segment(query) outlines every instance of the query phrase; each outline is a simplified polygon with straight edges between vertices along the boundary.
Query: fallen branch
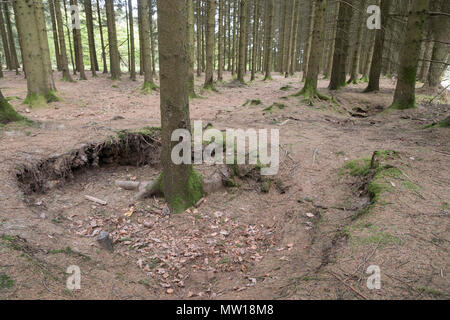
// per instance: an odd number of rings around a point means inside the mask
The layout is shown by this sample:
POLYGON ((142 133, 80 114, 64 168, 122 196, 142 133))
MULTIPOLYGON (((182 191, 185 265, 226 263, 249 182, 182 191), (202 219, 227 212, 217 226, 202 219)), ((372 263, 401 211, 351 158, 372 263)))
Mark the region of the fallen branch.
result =
POLYGON ((107 202, 103 200, 87 195, 85 195, 85 197, 86 199, 101 205, 107 205, 107 202))

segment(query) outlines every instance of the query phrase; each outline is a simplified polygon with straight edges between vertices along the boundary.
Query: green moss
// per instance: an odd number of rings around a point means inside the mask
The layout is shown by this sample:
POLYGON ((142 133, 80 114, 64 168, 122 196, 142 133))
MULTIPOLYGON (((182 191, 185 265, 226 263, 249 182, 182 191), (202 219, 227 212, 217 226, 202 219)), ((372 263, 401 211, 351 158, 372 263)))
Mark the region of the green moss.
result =
POLYGON ((374 244, 378 245, 382 247, 393 244, 398 245, 402 245, 403 241, 399 238, 391 234, 386 232, 376 231, 372 230, 370 235, 365 237, 357 237, 353 236, 352 239, 352 243, 355 244, 362 244, 366 245, 370 244, 374 244))
POLYGON ((420 186, 408 180, 404 180, 402 184, 403 184, 404 188, 411 191, 416 191, 420 190, 420 186))
MULTIPOLYGON (((204 194, 202 178, 191 166, 190 169, 188 181, 184 191, 182 195, 177 196, 171 199, 166 199, 168 202, 174 213, 180 213, 184 211, 188 208, 193 206, 202 198, 204 194)), ((164 190, 162 183, 163 179, 161 174, 160 178, 161 180, 161 190, 164 190)))
POLYGON ((446 296, 446 294, 440 290, 429 287, 420 287, 416 289, 419 293, 423 293, 434 296, 435 297, 442 297, 446 296))
POLYGON ((366 176, 370 173, 371 159, 369 158, 363 158, 361 159, 357 159, 348 161, 341 170, 341 174, 345 172, 352 176, 366 176))
POLYGON ((161 127, 156 127, 148 126, 146 127, 141 128, 137 129, 123 130, 118 131, 117 134, 118 138, 121 139, 125 138, 125 137, 128 133, 139 134, 143 135, 144 136, 154 136, 156 132, 157 133, 158 133, 162 130, 161 127))
POLYGON ((8 289, 12 287, 14 284, 14 280, 12 280, 9 276, 4 273, 0 273, 0 290, 4 289, 8 289))
POLYGON ((142 86, 141 91, 144 94, 150 94, 154 91, 153 90, 160 88, 153 82, 148 82, 146 80, 142 86))
POLYGON ((289 85, 288 85, 281 87, 280 90, 283 91, 287 91, 291 89, 292 87, 289 85))
POLYGON ((22 121, 26 123, 31 123, 33 122, 29 120, 24 117, 14 110, 14 108, 10 105, 6 99, 4 99, 0 101, 0 124, 8 124, 6 123, 13 122, 22 121))
POLYGON ((284 104, 280 103, 278 103, 277 102, 273 104, 272 107, 278 107, 279 109, 283 109, 288 107, 284 104))
POLYGON ((265 112, 267 112, 272 113, 273 111, 273 105, 268 107, 262 110, 265 112))
POLYGON ((426 130, 426 128, 437 127, 446 128, 450 128, 450 116, 446 118, 437 123, 430 124, 424 127, 426 130))
POLYGON ((261 191, 264 193, 269 193, 271 187, 272 181, 270 180, 266 180, 261 183, 261 191))

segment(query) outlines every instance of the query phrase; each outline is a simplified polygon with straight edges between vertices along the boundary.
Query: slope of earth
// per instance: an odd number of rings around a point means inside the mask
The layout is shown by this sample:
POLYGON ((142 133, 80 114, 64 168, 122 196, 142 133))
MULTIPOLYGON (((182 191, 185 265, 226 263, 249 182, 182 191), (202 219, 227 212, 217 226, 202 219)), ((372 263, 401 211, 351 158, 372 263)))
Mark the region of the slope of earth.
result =
MULTIPOLYGON (((280 129, 280 170, 267 194, 259 186, 247 181, 208 196, 203 204, 180 215, 162 216, 163 199, 154 198, 139 202, 130 207, 131 192, 114 187, 114 180, 150 180, 158 174, 158 168, 110 165, 78 173, 47 193, 25 194, 18 184, 16 172, 25 165, 68 152, 89 143, 99 143, 117 135, 117 130, 159 126, 159 92, 144 96, 139 89, 143 81, 112 81, 104 76, 74 83, 56 82, 61 100, 46 107, 31 109, 21 103, 26 96, 26 80, 7 71, 0 83, 3 93, 18 111, 39 124, 34 126, 9 125, 0 129, 0 245, 0 299, 165 299, 178 298, 201 299, 425 299, 449 299, 449 238, 450 175, 448 170, 450 154, 450 131, 445 128, 423 128, 428 124, 448 116, 450 109, 446 104, 420 105, 412 111, 383 111, 391 102, 394 84, 390 79, 383 79, 381 92, 362 95, 363 85, 352 86, 337 92, 326 92, 327 81, 319 81, 320 90, 333 97, 337 103, 318 101, 310 107, 301 98, 290 96, 301 89, 300 75, 287 79, 277 75, 271 82, 256 81, 244 86, 236 85, 226 73, 225 83, 217 85, 218 92, 201 92, 202 77, 195 80, 202 97, 191 101, 191 118, 221 129, 280 129), (369 158, 377 151, 391 150, 396 156, 388 161, 401 173, 382 177, 384 188, 371 206, 363 190, 370 182, 341 169, 354 159, 369 158), (81 290, 69 291, 66 286, 67 268, 72 265, 80 266, 81 274, 81 290), (381 273, 381 289, 368 290, 366 269, 371 265, 378 266, 381 273), (110 232, 116 241, 113 253, 101 249, 94 238, 102 230, 110 232), (106 206, 87 201, 84 194, 107 200, 106 206)), ((418 97, 424 103, 427 97, 418 97)))

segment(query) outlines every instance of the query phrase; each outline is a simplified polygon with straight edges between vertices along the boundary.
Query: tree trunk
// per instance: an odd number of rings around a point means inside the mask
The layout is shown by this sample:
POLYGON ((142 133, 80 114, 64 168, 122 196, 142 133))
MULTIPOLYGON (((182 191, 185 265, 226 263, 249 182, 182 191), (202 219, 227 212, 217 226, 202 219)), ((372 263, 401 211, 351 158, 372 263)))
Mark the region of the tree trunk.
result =
POLYGON ((63 80, 71 82, 73 82, 68 65, 68 61, 64 34, 63 23, 60 5, 60 0, 54 0, 54 6, 57 25, 58 31, 59 42, 61 57, 61 65, 63 76, 63 80))
POLYGON ((196 174, 191 164, 185 164, 175 165, 171 158, 172 149, 178 142, 171 139, 172 133, 177 129, 185 129, 190 132, 189 100, 188 95, 188 68, 186 32, 185 0, 158 0, 158 18, 161 90, 160 100, 162 135, 162 144, 161 161, 163 170, 161 178, 162 190, 170 208, 176 213, 182 212, 187 208, 193 206, 203 195, 203 188, 200 176, 196 174))
MULTIPOLYGON (((433 91, 437 91, 441 86, 441 78, 442 74, 447 68, 447 64, 446 64, 449 53, 450 33, 449 34, 450 26, 450 17, 443 15, 431 16, 431 26, 433 34, 433 38, 435 42, 432 53, 430 66, 427 79, 425 86, 433 91)), ((439 11, 446 14, 450 14, 450 1, 444 0, 439 11)))
POLYGON ((315 7, 315 1, 311 1, 311 6, 309 20, 309 25, 307 37, 306 42, 306 46, 303 61, 303 78, 302 82, 306 80, 306 76, 308 72, 309 64, 309 60, 311 53, 311 46, 313 30, 314 26, 315 12, 316 12, 315 7))
POLYGON ((265 74, 265 79, 263 80, 268 80, 272 79, 271 74, 272 67, 273 47, 273 36, 274 14, 275 0, 266 0, 266 7, 265 30, 265 50, 264 48, 265 60, 264 58, 265 64, 264 68, 265 74))
MULTIPOLYGON (((73 27, 73 34, 75 53, 75 58, 77 70, 79 71, 80 75, 80 80, 87 80, 85 73, 84 66, 83 50, 82 45, 81 34, 81 30, 77 28, 73 27)), ((73 6, 78 6, 78 0, 70 0, 70 4, 73 6)))
POLYGON ((379 91, 379 83, 381 74, 383 58, 383 54, 385 38, 386 29, 387 25, 386 22, 388 17, 391 0, 381 0, 381 29, 376 31, 376 35, 371 64, 369 76, 369 82, 365 92, 379 91))
POLYGON ((110 66, 111 78, 114 80, 119 80, 121 75, 120 64, 120 57, 118 49, 116 30, 116 26, 114 8, 114 0, 105 0, 106 13, 107 19, 108 35, 108 39, 110 62, 110 66))
POLYGON ((245 72, 245 63, 246 41, 246 37, 247 29, 246 31, 247 23, 247 4, 248 0, 241 0, 240 5, 240 16, 239 45, 239 50, 238 67, 237 71, 238 75, 237 79, 243 83, 245 82, 244 78, 245 72))
POLYGON ((3 10, 1 4, 0 6, 0 33, 2 40, 3 47, 5 55, 6 63, 8 70, 13 70, 14 68, 13 61, 12 63, 9 45, 3 18, 3 10))
POLYGON ((152 69, 153 77, 156 77, 156 63, 155 52, 156 52, 155 48, 155 44, 153 22, 153 12, 154 14, 153 7, 153 0, 148 0, 149 2, 149 17, 150 33, 150 37, 151 55, 152 69))
POLYGON ((188 87, 188 94, 190 98, 194 98, 197 96, 195 92, 195 77, 194 72, 195 56, 194 51, 195 53, 194 19, 194 5, 193 0, 186 0, 187 24, 187 34, 188 52, 189 64, 188 87))
POLYGON ((55 50, 55 53, 57 68, 58 71, 62 71, 61 59, 59 42, 58 41, 58 35, 56 23, 55 12, 53 0, 48 0, 51 20, 52 29, 54 46, 55 50))
POLYGON ((420 51, 420 46, 422 38, 425 19, 427 16, 429 9, 429 0, 414 0, 413 5, 408 18, 406 37, 403 44, 400 54, 400 61, 398 79, 393 102, 392 107, 399 109, 415 108, 415 89, 417 69, 420 51))
POLYGON ((204 88, 209 88, 209 89, 213 88, 213 83, 214 61, 215 43, 214 39, 215 31, 215 17, 216 7, 215 0, 207 0, 207 17, 206 40, 206 64, 205 79, 204 88))
POLYGON ((352 61, 351 72, 351 76, 348 83, 357 84, 359 79, 358 74, 359 70, 359 66, 361 58, 361 50, 363 37, 363 29, 366 25, 365 16, 366 0, 361 0, 361 3, 359 9, 360 10, 357 21, 357 31, 356 42, 354 45, 354 49, 352 61))
POLYGON ((197 76, 200 77, 201 75, 201 63, 202 65, 201 58, 202 54, 201 49, 201 32, 202 28, 201 19, 201 0, 196 0, 196 25, 197 31, 196 29, 197 41, 197 76))
POLYGON ((9 103, 0 90, 0 124, 4 125, 10 122, 25 120, 27 120, 25 118, 15 111, 11 105, 9 103))
POLYGON ((90 56, 90 60, 92 76, 94 77, 98 76, 96 74, 97 58, 96 51, 94 34, 93 27, 93 22, 92 9, 91 0, 84 0, 84 5, 86 17, 86 24, 88 36, 89 50, 90 56))
POLYGON ((224 1, 222 0, 216 0, 218 1, 219 9, 219 19, 218 23, 219 23, 218 45, 218 81, 222 81, 223 79, 223 64, 224 48, 223 44, 224 32, 224 1))
POLYGON ((256 62, 257 56, 258 36, 259 16, 259 2, 258 0, 254 0, 254 9, 253 30, 253 43, 252 58, 251 77, 251 81, 254 81, 255 79, 256 70, 257 66, 257 60, 256 62))
POLYGON ((132 81, 136 81, 136 76, 135 55, 135 49, 134 32, 134 28, 133 7, 132 2, 131 0, 127 0, 128 8, 129 27, 130 37, 130 63, 129 61, 130 67, 129 65, 130 73, 130 78, 132 81))
POLYGON ((153 81, 153 75, 151 61, 150 35, 150 29, 148 13, 148 0, 138 0, 138 12, 141 21, 140 28, 142 28, 142 41, 140 45, 142 47, 143 59, 144 79, 144 83, 142 89, 143 93, 151 93, 156 87, 153 81))
POLYGON ((103 27, 101 13, 100 9, 99 0, 96 1, 97 7, 97 12, 98 18, 99 30, 101 42, 102 54, 103 68, 103 72, 104 74, 108 73, 108 70, 106 58, 106 53, 104 41, 103 32, 103 27))
POLYGON ((8 2, 4 2, 3 5, 4 5, 5 19, 7 25, 7 29, 9 42, 9 47, 11 59, 14 69, 16 69, 16 74, 18 74, 19 63, 18 60, 14 38, 14 34, 13 34, 11 21, 9 11, 9 6, 8 2))
POLYGON ((55 89, 51 67, 47 35, 44 16, 42 0, 25 0, 16 2, 16 22, 18 26, 19 35, 22 39, 24 64, 26 71, 27 85, 28 93, 24 102, 32 106, 52 101, 56 98, 54 94, 55 89))
POLYGON ((318 94, 317 89, 318 78, 320 66, 320 61, 321 57, 318 53, 323 47, 323 40, 324 34, 323 30, 324 26, 324 19, 326 7, 326 0, 315 0, 315 14, 311 46, 311 52, 315 53, 310 56, 308 63, 308 72, 305 79, 305 84, 303 88, 299 94, 303 94, 309 101, 311 105, 313 100, 316 97, 325 97, 318 94))
POLYGON ((73 54, 72 43, 70 32, 70 26, 68 18, 66 0, 63 0, 64 11, 65 15, 65 20, 66 26, 70 52, 71 62, 73 70, 73 74, 75 75, 76 73, 76 69, 75 62, 73 54))

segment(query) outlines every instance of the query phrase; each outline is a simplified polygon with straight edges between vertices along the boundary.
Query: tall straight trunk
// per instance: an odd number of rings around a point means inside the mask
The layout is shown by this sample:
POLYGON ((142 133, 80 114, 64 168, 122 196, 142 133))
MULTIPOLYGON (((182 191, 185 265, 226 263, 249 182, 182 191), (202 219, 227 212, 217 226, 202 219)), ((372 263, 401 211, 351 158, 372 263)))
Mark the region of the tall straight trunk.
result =
POLYGON ((110 62, 110 67, 111 77, 114 81, 120 79, 121 74, 120 65, 120 57, 118 49, 116 30, 116 26, 114 8, 114 0, 105 0, 106 11, 108 32, 108 39, 110 62))
POLYGON ((180 142, 171 140, 172 133, 178 129, 184 129, 190 131, 189 101, 188 94, 188 67, 186 32, 185 0, 158 0, 158 19, 161 87, 160 102, 162 133, 162 139, 163 143, 161 152, 162 174, 161 180, 162 190, 169 207, 176 213, 184 211, 188 207, 195 205, 203 195, 203 189, 201 179, 195 172, 191 164, 181 164, 177 165, 171 160, 172 149, 180 142))
POLYGON ((284 45, 283 50, 282 67, 281 72, 286 76, 284 77, 288 77, 288 63, 290 50, 291 30, 292 23, 291 23, 293 16, 293 11, 292 7, 293 3, 294 0, 286 0, 285 8, 284 31, 284 39, 283 41, 284 45))
POLYGON ((99 30, 101 42, 102 55, 103 67, 103 72, 105 75, 108 71, 106 56, 106 52, 105 47, 103 33, 103 27, 101 13, 100 9, 99 0, 96 0, 97 8, 98 22, 99 26, 99 30))
POLYGON ((214 49, 215 43, 214 39, 215 29, 215 17, 216 7, 215 0, 207 0, 207 17, 206 40, 206 63, 205 80, 204 87, 209 88, 213 87, 214 58, 214 49))
POLYGON ((375 34, 369 33, 368 52, 366 56, 365 64, 364 65, 363 74, 361 78, 361 81, 365 82, 369 82, 369 77, 372 60, 374 54, 375 42, 375 34))
POLYGON ((134 30, 134 26, 133 9, 132 0, 127 0, 128 4, 128 16, 129 20, 128 22, 129 26, 130 40, 130 60, 129 64, 130 74, 130 78, 133 82, 134 81, 136 80, 136 76, 135 55, 135 49, 134 30))
MULTIPOLYGON (((431 18, 431 26, 433 33, 433 38, 435 42, 431 58, 431 62, 426 83, 425 86, 435 91, 439 90, 441 86, 441 78, 443 71, 447 69, 447 58, 449 55, 450 31, 450 17, 443 15, 439 15, 431 18)), ((442 0, 442 5, 439 11, 448 15, 450 14, 450 1, 446 0, 442 0)))
POLYGON ((71 24, 69 24, 68 16, 67 11, 67 7, 66 0, 62 0, 64 1, 63 3, 65 15, 65 19, 67 32, 69 44, 70 53, 72 68, 73 68, 73 72, 74 76, 76 74, 76 70, 75 61, 73 53, 71 35, 70 28, 71 24))
POLYGON ((223 44, 224 32, 224 1, 222 0, 216 0, 218 1, 219 9, 219 19, 218 23, 219 23, 218 45, 218 81, 222 81, 223 79, 223 64, 224 48, 223 44))
POLYGON ((97 58, 95 45, 95 41, 93 27, 93 22, 92 9, 91 0, 84 0, 84 5, 86 17, 86 24, 88 36, 89 51, 92 76, 95 77, 97 76, 96 73, 97 58))
POLYGON ((227 64, 227 71, 231 73, 232 62, 232 58, 231 53, 232 55, 231 48, 232 48, 231 43, 232 35, 231 16, 231 0, 227 1, 226 0, 227 6, 227 15, 226 13, 227 19, 227 42, 226 47, 227 45, 227 59, 228 63, 227 64))
POLYGON ((66 47, 64 32, 64 30, 60 4, 60 0, 54 0, 54 6, 57 25, 59 42, 61 58, 61 66, 62 70, 63 78, 66 81, 72 82, 73 80, 70 74, 70 71, 68 65, 68 61, 66 47))
POLYGON ((316 12, 315 7, 316 2, 312 0, 311 4, 309 20, 309 25, 307 37, 306 41, 306 45, 304 57, 303 62, 303 78, 302 82, 306 80, 306 76, 308 72, 309 64, 309 59, 311 55, 311 50, 312 36, 314 28, 315 12, 316 12))
POLYGON ((238 4, 237 0, 234 0, 233 5, 233 25, 232 54, 232 66, 231 71, 233 76, 236 72, 237 68, 237 60, 236 58, 238 49, 236 51, 237 47, 237 20, 238 4))
POLYGON ((247 23, 247 8, 248 0, 241 0, 240 5, 240 11, 239 9, 240 16, 239 45, 238 70, 237 71, 238 75, 237 78, 240 82, 244 83, 245 67, 245 63, 246 41, 246 37, 247 29, 246 31, 247 23))
POLYGON ((196 32, 197 38, 197 76, 201 76, 201 66, 202 62, 201 60, 202 56, 201 43, 201 32, 202 28, 201 19, 201 0, 196 0, 196 24, 197 28, 196 32))
POLYGON ((155 36, 153 18, 154 11, 153 8, 153 0, 148 0, 149 4, 149 15, 150 35, 151 57, 152 69, 153 77, 156 77, 156 62, 155 51, 156 53, 155 44, 155 36))
POLYGON ((255 77, 257 65, 257 60, 256 62, 257 56, 258 36, 259 16, 259 2, 258 0, 254 0, 254 9, 253 30, 253 43, 252 58, 251 77, 251 81, 255 80, 255 77))
POLYGON ((379 84, 381 73, 383 57, 384 44, 385 40, 386 26, 386 22, 388 17, 391 0, 381 0, 381 29, 377 30, 375 40, 369 76, 369 82, 365 92, 379 91, 379 84))
POLYGON ((285 24, 286 16, 286 12, 287 0, 280 2, 279 19, 280 28, 279 29, 279 38, 278 42, 277 59, 277 66, 276 70, 281 73, 283 72, 283 62, 284 52, 285 42, 284 44, 285 39, 285 35, 286 29, 285 31, 286 22, 285 24))
POLYGON ((336 90, 341 87, 346 85, 346 76, 347 72, 346 68, 346 64, 348 56, 349 46, 350 29, 353 10, 352 6, 354 2, 353 0, 347 0, 347 2, 341 3, 339 9, 338 28, 336 37, 335 42, 335 49, 333 59, 333 63, 330 82, 329 87, 330 90, 336 90))
POLYGON ((268 80, 272 79, 271 74, 272 67, 273 47, 273 34, 274 18, 274 14, 275 0, 266 0, 266 6, 265 29, 265 47, 264 51, 265 57, 264 61, 265 61, 264 69, 265 73, 265 79, 263 80, 268 80))
POLYGON ((315 8, 313 31, 311 45, 311 52, 316 54, 311 55, 308 61, 308 72, 305 79, 305 84, 300 94, 304 94, 306 98, 310 100, 310 103, 312 103, 312 99, 318 95, 317 88, 319 71, 320 67, 320 62, 321 56, 317 53, 323 48, 324 34, 323 30, 324 26, 324 20, 326 8, 326 0, 315 0, 314 8, 315 8))
POLYGON ((289 15, 290 20, 289 24, 289 35, 288 39, 289 39, 287 48, 286 52, 285 69, 285 78, 289 77, 291 66, 292 60, 291 62, 292 51, 294 43, 295 29, 295 19, 297 3, 297 0, 292 0, 291 3, 291 11, 289 15))
POLYGON ((53 37, 55 52, 56 61, 57 65, 57 70, 60 71, 62 70, 61 59, 59 42, 58 41, 58 35, 56 23, 55 12, 53 0, 48 0, 52 29, 53 37))
POLYGON ((5 55, 6 63, 7 67, 10 71, 14 69, 13 61, 12 63, 9 45, 3 18, 3 10, 1 4, 0 6, 0 33, 2 40, 3 47, 5 55))
POLYGON ((335 17, 333 21, 333 28, 331 34, 331 39, 329 44, 330 46, 328 53, 327 64, 326 70, 324 75, 324 79, 328 79, 330 76, 332 71, 333 59, 335 48, 335 41, 337 34, 338 15, 339 11, 340 4, 339 1, 336 1, 334 12, 335 17))
POLYGON ((363 36, 363 28, 365 28, 366 21, 364 19, 365 15, 366 1, 368 0, 361 0, 360 6, 358 9, 360 10, 357 21, 357 33, 356 42, 354 45, 354 49, 352 61, 351 72, 351 76, 348 83, 352 83, 354 84, 358 83, 358 76, 360 60, 361 55, 361 51, 363 36))
POLYGON ((18 60, 14 38, 14 35, 12 29, 12 25, 10 17, 9 8, 9 3, 4 1, 3 6, 4 4, 5 21, 6 21, 8 37, 9 41, 9 47, 11 59, 14 69, 16 69, 16 73, 18 73, 19 64, 18 60))
POLYGON ((418 79, 425 83, 427 80, 430 63, 434 46, 433 37, 433 33, 430 25, 427 35, 426 39, 427 41, 424 46, 423 59, 421 65, 419 74, 418 79))
POLYGON ((294 24, 293 31, 292 35, 293 37, 290 54, 291 58, 290 59, 290 64, 289 73, 292 77, 293 76, 295 72, 296 52, 298 37, 299 22, 300 8, 300 0, 296 0, 295 2, 296 2, 294 9, 294 24))
MULTIPOLYGON (((81 30, 75 27, 73 27, 73 34, 75 53, 75 58, 77 70, 79 71, 80 75, 80 80, 87 80, 85 73, 84 66, 83 52, 81 36, 81 30)), ((78 4, 78 0, 70 0, 70 4, 73 6, 77 6, 78 4)))
POLYGON ((403 44, 400 54, 400 61, 398 79, 394 96, 394 100, 392 106, 393 108, 402 109, 412 108, 415 107, 415 89, 417 69, 420 51, 420 46, 423 34, 423 26, 429 10, 429 0, 413 0, 413 6, 408 17, 406 37, 403 44))
POLYGON ((55 97, 53 91, 56 90, 52 74, 46 28, 42 0, 24 0, 15 2, 16 14, 16 22, 18 26, 19 35, 22 39, 24 64, 26 72, 27 84, 27 97, 25 102, 31 105, 38 104, 47 101, 53 101, 55 97))
POLYGON ((138 0, 138 13, 140 16, 141 23, 140 26, 142 29, 142 41, 140 45, 142 47, 143 57, 144 83, 142 88, 144 92, 149 93, 156 87, 153 81, 153 75, 151 61, 150 35, 150 30, 148 12, 148 0, 138 0))
POLYGON ((188 93, 190 98, 196 97, 195 88, 195 79, 194 70, 195 58, 194 27, 194 5, 193 0, 186 0, 187 24, 187 35, 188 55, 189 63, 188 86, 188 93))
POLYGON ((4 77, 3 70, 3 63, 1 59, 1 55, 0 57, 0 78, 3 78, 4 77))

